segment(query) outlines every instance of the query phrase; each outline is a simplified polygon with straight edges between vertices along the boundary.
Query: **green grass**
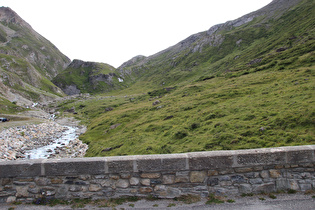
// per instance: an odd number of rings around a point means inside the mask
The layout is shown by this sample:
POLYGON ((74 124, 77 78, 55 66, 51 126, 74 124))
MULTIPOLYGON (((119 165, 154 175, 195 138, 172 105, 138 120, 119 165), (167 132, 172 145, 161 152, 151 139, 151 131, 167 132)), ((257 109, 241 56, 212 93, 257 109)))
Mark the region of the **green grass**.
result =
POLYGON ((15 104, 17 103, 13 103, 4 98, 0 97, 0 114, 13 114, 18 112, 25 111, 26 109, 17 105, 15 104))
POLYGON ((276 71, 272 69, 252 73, 233 78, 219 77, 200 82, 194 82, 189 85, 181 86, 159 98, 161 103, 155 107, 151 104, 157 99, 151 100, 149 94, 125 97, 119 96, 101 99, 94 99, 90 101, 72 102, 62 105, 63 109, 68 109, 75 105, 78 116, 88 127, 88 131, 79 138, 90 145, 87 156, 100 156, 144 154, 177 153, 196 151, 242 149, 313 144, 315 143, 314 132, 314 125, 315 111, 313 107, 314 97, 315 71, 314 67, 304 68, 276 71), (117 148, 103 153, 102 150, 109 147, 117 148), (114 129, 110 129, 111 125, 122 124, 114 129), (112 111, 105 111, 109 107, 113 107, 112 111), (118 145, 123 145, 117 149, 118 145))

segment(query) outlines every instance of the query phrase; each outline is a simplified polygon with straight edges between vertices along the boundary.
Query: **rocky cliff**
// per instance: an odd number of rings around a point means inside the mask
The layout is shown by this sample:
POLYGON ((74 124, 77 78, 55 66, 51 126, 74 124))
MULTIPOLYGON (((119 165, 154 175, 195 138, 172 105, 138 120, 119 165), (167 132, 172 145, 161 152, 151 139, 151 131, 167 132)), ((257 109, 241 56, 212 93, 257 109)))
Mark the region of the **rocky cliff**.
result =
POLYGON ((0 7, 0 79, 1 83, 0 88, 0 95, 5 98, 20 105, 28 105, 35 101, 40 101, 59 96, 63 96, 63 92, 49 81, 61 71, 67 67, 70 62, 70 59, 59 51, 52 43, 36 32, 33 28, 11 9, 7 7, 0 7))
POLYGON ((52 81, 59 87, 68 95, 73 95, 81 93, 98 93, 107 92, 112 90, 126 87, 126 82, 115 68, 107 64, 103 63, 91 62, 87 62, 80 60, 74 59, 66 69, 55 77, 52 81))

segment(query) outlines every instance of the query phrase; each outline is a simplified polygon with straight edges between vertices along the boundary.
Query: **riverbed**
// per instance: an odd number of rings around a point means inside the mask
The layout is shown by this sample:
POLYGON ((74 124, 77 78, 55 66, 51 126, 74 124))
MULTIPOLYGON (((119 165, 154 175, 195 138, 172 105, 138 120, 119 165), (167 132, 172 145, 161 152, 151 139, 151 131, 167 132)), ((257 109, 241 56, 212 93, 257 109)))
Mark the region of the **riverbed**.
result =
POLYGON ((87 145, 82 143, 78 138, 77 127, 63 126, 55 122, 45 122, 45 123, 30 125, 8 128, 0 132, 0 160, 34 159, 47 158, 56 158, 79 157, 83 157, 88 147, 87 145))
POLYGON ((38 159, 47 158, 51 155, 54 154, 57 149, 65 146, 69 144, 70 140, 73 140, 77 138, 78 137, 76 134, 76 129, 72 127, 66 126, 67 130, 64 130, 61 136, 58 138, 54 140, 48 145, 32 149, 33 150, 26 150, 24 155, 26 159, 38 159))

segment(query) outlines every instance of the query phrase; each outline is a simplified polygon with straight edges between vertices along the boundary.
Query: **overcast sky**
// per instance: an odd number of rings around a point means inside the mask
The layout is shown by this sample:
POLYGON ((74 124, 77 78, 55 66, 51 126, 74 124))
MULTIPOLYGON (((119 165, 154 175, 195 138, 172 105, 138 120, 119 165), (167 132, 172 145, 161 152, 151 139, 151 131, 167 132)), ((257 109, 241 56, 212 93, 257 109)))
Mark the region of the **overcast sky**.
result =
POLYGON ((261 8, 273 0, 0 0, 0 6, 7 6, 12 9, 27 22, 39 33, 49 40, 63 53, 71 59, 80 59, 86 61, 104 62, 116 67, 120 66, 124 62, 137 55, 142 55, 149 56, 176 44, 191 35, 199 32, 208 30, 211 26, 241 17, 241 16, 261 8))

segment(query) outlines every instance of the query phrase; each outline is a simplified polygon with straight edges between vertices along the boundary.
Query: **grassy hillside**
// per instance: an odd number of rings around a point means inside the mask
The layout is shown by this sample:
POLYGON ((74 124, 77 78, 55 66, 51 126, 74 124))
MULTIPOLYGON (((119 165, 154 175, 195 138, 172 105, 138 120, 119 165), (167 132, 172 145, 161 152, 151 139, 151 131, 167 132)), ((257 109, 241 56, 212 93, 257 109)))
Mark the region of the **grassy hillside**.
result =
POLYGON ((170 153, 230 149, 239 149, 293 145, 315 144, 315 99, 314 95, 315 85, 315 50, 314 2, 306 0, 277 18, 256 17, 253 21, 241 26, 219 31, 223 38, 218 45, 205 45, 197 51, 194 45, 202 43, 204 32, 197 35, 198 42, 193 37, 182 42, 191 44, 186 51, 176 47, 161 52, 150 58, 143 58, 137 63, 119 70, 130 70, 135 84, 126 90, 113 92, 109 95, 96 96, 86 101, 67 101, 59 104, 60 112, 75 107, 79 119, 88 126, 88 131, 79 138, 90 145, 87 156, 99 156, 170 153))
MULTIPOLYGON (((4 98, 0 97, 0 114, 11 114, 19 112, 26 110, 26 109, 16 105, 16 103, 13 103, 4 98)), ((2 116, 0 116, 0 117, 4 117, 2 116)))
POLYGON ((232 77, 228 74, 200 82, 194 82, 188 85, 166 90, 153 91, 148 94, 125 98, 119 96, 72 103, 61 105, 65 108, 75 106, 82 120, 88 124, 88 131, 80 138, 89 145, 88 156, 97 156, 143 154, 169 153, 229 149, 240 149, 292 145, 315 144, 315 116, 314 101, 315 67, 311 67, 293 68, 279 70, 275 67, 249 74, 232 77), (157 100, 161 102, 156 105, 152 105, 157 100))

